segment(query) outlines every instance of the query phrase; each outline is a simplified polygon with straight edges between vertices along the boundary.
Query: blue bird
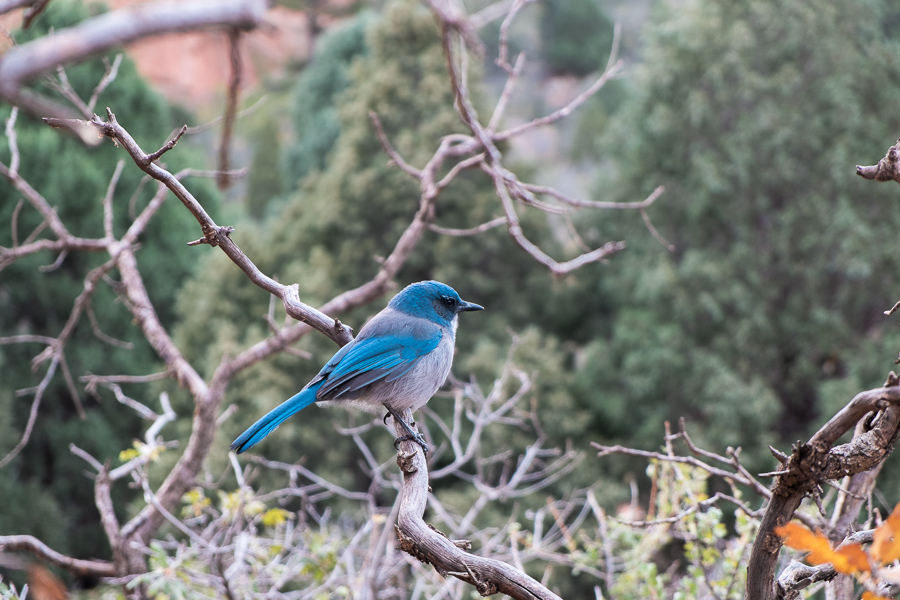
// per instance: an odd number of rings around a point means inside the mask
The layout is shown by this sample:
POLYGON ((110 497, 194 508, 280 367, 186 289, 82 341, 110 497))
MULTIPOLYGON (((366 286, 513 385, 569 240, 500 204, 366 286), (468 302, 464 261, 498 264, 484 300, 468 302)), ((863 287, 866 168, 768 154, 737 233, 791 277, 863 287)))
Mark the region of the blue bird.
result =
POLYGON ((438 281, 425 281, 409 285, 396 295, 383 310, 366 323, 356 338, 341 348, 302 390, 269 412, 240 435, 229 447, 237 453, 241 453, 257 444, 295 413, 315 402, 348 402, 368 410, 383 404, 389 413, 409 434, 394 441, 414 440, 421 445, 427 455, 428 448, 422 436, 414 431, 398 414, 407 409, 414 411, 424 406, 445 381, 450 372, 454 351, 455 337, 459 312, 482 310, 482 306, 462 300, 454 289, 438 281))

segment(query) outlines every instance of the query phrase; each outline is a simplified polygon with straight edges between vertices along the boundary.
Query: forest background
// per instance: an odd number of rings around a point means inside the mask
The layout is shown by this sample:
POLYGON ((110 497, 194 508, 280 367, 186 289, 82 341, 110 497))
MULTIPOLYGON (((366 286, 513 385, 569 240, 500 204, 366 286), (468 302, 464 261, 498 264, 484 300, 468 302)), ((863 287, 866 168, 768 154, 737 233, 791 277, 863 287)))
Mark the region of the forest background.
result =
MULTIPOLYGON (((880 385, 900 349, 896 318, 883 315, 898 298, 893 252, 900 220, 894 187, 872 185, 855 176, 853 165, 872 163, 900 131, 896 102, 900 88, 900 10, 887 1, 859 0, 852 10, 824 0, 620 2, 550 0, 526 6, 510 31, 510 48, 530 58, 509 119, 525 121, 553 109, 585 88, 608 61, 615 21, 621 22, 625 71, 552 133, 538 132, 505 148, 518 173, 576 196, 623 202, 641 200, 662 184, 666 191, 647 212, 662 242, 634 211, 594 211, 562 216, 535 211, 522 216, 528 235, 557 255, 571 256, 611 239, 625 239, 629 247, 608 260, 557 278, 533 262, 500 227, 470 238, 429 234, 397 277, 397 284, 438 278, 489 310, 461 323, 453 375, 488 388, 509 360, 533 379, 528 401, 549 443, 582 453, 576 467, 534 497, 518 499, 524 520, 550 496, 563 497, 586 488, 606 511, 639 520, 646 511, 652 481, 640 457, 595 458, 590 442, 656 450, 666 423, 684 418, 696 444, 711 449, 742 448, 742 462, 752 474, 776 469, 768 445, 783 449, 814 432, 858 391, 880 385)), ((424 163, 438 138, 458 128, 434 20, 409 1, 332 5, 311 3, 298 6, 319 16, 312 54, 243 91, 242 107, 256 106, 236 124, 236 162, 248 167, 247 177, 223 193, 206 181, 191 188, 207 209, 236 227, 235 237, 260 268, 285 282, 299 282, 303 300, 315 305, 369 278, 393 245, 417 205, 418 186, 387 161, 367 113, 376 110, 387 134, 410 164, 424 163)), ((32 534, 68 556, 109 557, 83 461, 69 451, 70 443, 115 464, 146 428, 138 415, 124 413, 110 392, 74 392, 61 374, 51 381, 30 439, 22 452, 0 469, 0 534, 32 534)), ((265 336, 270 301, 219 253, 183 245, 198 234, 183 206, 168 201, 142 239, 139 257, 154 304, 186 357, 202 367, 265 336)), ((89 233, 102 223, 100 203, 118 154, 110 143, 88 148, 21 113, 17 125, 22 175, 56 204, 71 229, 89 233)), ((28 256, 0 272, 0 336, 46 333, 62 327, 94 257, 74 255, 46 273, 47 256, 28 256)), ((216 475, 226 471, 228 442, 260 415, 302 387, 335 349, 330 340, 309 336, 292 353, 258 364, 233 381, 225 402, 236 407, 222 423, 206 469, 216 475)), ((348 490, 368 486, 355 440, 336 431, 367 419, 334 409, 311 409, 279 429, 258 452, 273 460, 301 464, 348 490)), ((173 128, 211 119, 222 106, 165 99, 140 74, 127 55, 99 106, 113 106, 137 140, 159 146, 173 128)), ((71 334, 80 351, 67 357, 71 373, 147 374, 160 370, 159 360, 116 304, 113 287, 99 287, 94 302, 102 331, 122 343, 98 345, 89 321, 71 334)), ((662 540, 651 550, 623 537, 618 577, 601 581, 587 570, 556 571, 549 582, 574 598, 602 584, 617 597, 645 597, 646 586, 687 590, 684 572, 662 574, 685 548, 662 540)), ((32 371, 33 347, 0 344, 0 457, 14 448, 30 416, 26 393, 43 375, 32 371)), ((435 222, 444 228, 468 228, 497 216, 493 187, 486 175, 466 172, 445 194, 435 222)), ((503 72, 495 65, 499 20, 479 30, 487 49, 471 80, 477 105, 492 105, 502 89, 503 72)), ((150 406, 165 391, 178 418, 169 428, 172 439, 188 438, 192 404, 174 383, 122 387, 150 406)), ((185 138, 167 158, 170 168, 214 167, 216 130, 185 138)), ((18 44, 86 17, 95 7, 55 0, 29 31, 14 33, 18 44)), ((900 499, 900 467, 889 460, 872 501, 886 512, 900 499)), ((525 448, 539 433, 533 427, 483 439, 486 453, 525 448)), ((66 69, 74 88, 88 95, 104 69, 93 62, 66 69)), ((479 491, 459 481, 434 487, 451 507, 472 504, 479 491)), ((0 223, 13 223, 18 193, 0 180, 0 223)), ((126 166, 114 202, 127 207, 141 174, 126 166)), ((119 486, 112 495, 124 515, 140 500, 140 491, 119 486)), ((357 329, 390 296, 340 317, 357 329)), ((375 453, 391 455, 391 437, 374 430, 366 438, 375 453)), ((177 453, 166 451, 147 471, 151 481, 172 466, 177 453)), ((724 515, 722 540, 739 534, 734 516, 724 515)), ((353 528, 353 507, 335 498, 333 506, 353 528)), ((452 407, 439 397, 429 408, 449 418, 452 407)), ((485 527, 509 517, 503 511, 482 516, 485 527)), ((38 224, 37 215, 17 217, 23 231, 38 224)), ((2 227, 0 246, 14 245, 9 227, 2 227)), ((276 484, 262 474, 252 484, 263 490, 276 484)), ((21 585, 21 574, 11 569, 3 577, 21 585)), ((89 588, 97 582, 68 580, 69 585, 89 588)), ((0 144, 0 161, 9 161, 9 149, 0 144)))

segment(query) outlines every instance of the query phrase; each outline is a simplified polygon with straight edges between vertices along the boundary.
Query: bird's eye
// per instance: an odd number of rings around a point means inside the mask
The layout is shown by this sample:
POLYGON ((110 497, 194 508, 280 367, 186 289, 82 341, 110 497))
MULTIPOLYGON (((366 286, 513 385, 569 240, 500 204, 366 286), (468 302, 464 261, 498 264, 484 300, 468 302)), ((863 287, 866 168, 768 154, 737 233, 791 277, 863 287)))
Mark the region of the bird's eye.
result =
POLYGON ((452 308, 455 306, 456 302, 454 298, 449 296, 444 296, 442 299, 444 303, 447 307, 452 308))

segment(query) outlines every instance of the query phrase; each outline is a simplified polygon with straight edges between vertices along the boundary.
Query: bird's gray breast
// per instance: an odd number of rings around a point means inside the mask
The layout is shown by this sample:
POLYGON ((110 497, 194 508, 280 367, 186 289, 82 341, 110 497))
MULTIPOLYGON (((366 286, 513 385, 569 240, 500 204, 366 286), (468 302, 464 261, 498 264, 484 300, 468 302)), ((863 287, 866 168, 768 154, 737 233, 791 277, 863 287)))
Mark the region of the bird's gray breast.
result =
POLYGON ((415 411, 425 405, 429 400, 445 382, 450 372, 454 350, 454 340, 450 331, 444 331, 443 337, 435 350, 419 359, 415 367, 408 373, 391 384, 393 389, 383 389, 383 396, 377 401, 397 411, 408 409, 415 411))
MULTIPOLYGON (((414 411, 424 406, 443 384, 449 375, 453 359, 457 321, 455 317, 448 326, 440 326, 425 319, 413 318, 412 322, 406 315, 406 325, 412 329, 435 330, 440 333, 441 338, 434 350, 417 358, 416 363, 409 371, 397 379, 389 381, 390 377, 379 379, 352 393, 343 394, 334 400, 322 399, 316 403, 324 406, 335 404, 349 405, 366 410, 381 410, 381 405, 386 405, 395 411, 402 411, 408 408, 414 411)), ((361 337, 367 329, 378 331, 383 328, 384 323, 396 317, 396 313, 389 308, 378 315, 360 332, 361 337)))

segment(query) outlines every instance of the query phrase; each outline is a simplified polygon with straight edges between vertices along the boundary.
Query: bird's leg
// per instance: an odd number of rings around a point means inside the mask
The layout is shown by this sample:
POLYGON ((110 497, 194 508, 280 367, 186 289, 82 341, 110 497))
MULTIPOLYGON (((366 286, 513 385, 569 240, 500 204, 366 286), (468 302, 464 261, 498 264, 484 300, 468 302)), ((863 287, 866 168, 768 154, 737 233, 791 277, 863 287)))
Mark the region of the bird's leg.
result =
POLYGON ((394 444, 396 450, 400 442, 407 441, 413 441, 419 444, 423 448, 423 452, 427 457, 428 446, 421 433, 414 431, 408 423, 404 420, 392 409, 385 405, 388 412, 384 417, 385 423, 388 414, 407 431, 407 435, 396 438, 394 444))

